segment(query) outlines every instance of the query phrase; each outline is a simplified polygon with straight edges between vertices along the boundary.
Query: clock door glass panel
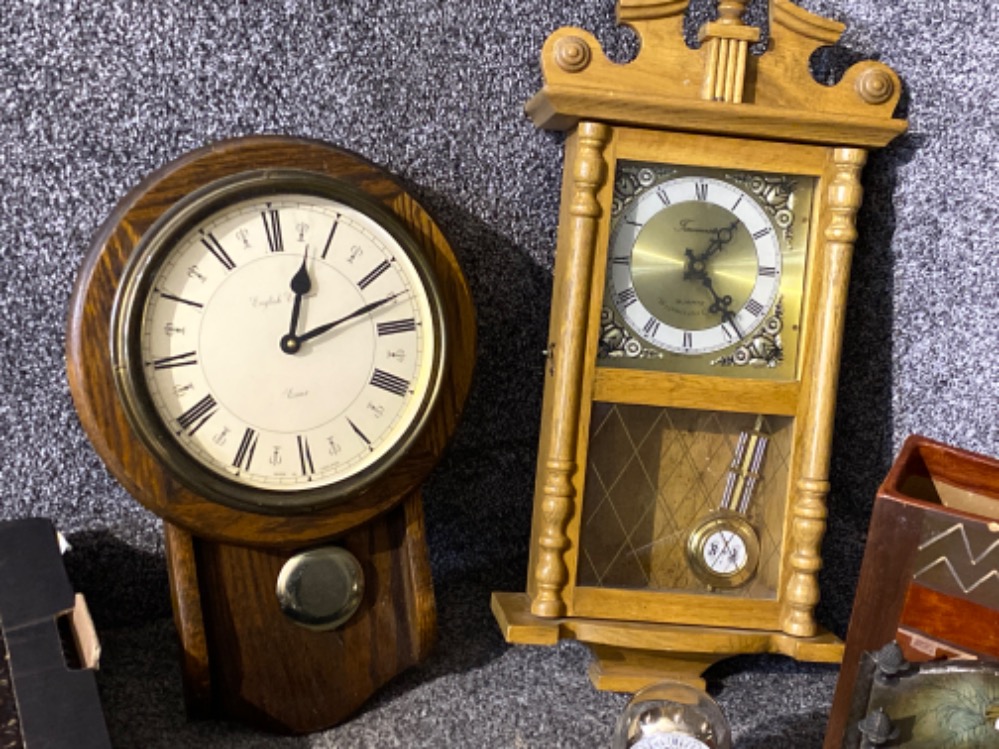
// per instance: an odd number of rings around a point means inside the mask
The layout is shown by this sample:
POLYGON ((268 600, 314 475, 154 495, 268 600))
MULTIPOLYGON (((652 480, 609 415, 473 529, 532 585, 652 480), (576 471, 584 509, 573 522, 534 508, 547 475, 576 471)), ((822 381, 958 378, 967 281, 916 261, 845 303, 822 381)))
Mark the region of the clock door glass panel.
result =
POLYGON ((797 354, 807 246, 815 185, 815 177, 619 160, 617 164, 612 203, 607 272, 598 351, 598 366, 793 382, 797 376, 797 354))
POLYGON ((780 574, 781 548, 792 449, 793 417, 594 402, 591 421, 589 454, 581 523, 577 586, 720 594, 757 599, 775 599, 780 574))

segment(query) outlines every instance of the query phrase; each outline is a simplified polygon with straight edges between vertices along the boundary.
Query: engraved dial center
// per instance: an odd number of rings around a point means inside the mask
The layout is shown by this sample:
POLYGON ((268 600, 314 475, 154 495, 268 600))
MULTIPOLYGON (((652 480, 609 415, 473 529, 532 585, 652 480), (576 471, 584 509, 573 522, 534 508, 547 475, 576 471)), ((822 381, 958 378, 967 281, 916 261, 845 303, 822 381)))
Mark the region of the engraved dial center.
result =
MULTIPOLYGON (((203 309, 198 347, 207 384, 221 405, 242 421, 263 431, 290 432, 315 428, 340 416, 364 387, 373 367, 376 339, 371 318, 354 320, 327 340, 303 343, 297 355, 291 357, 280 350, 279 342, 287 328, 293 297, 282 282, 300 267, 301 257, 288 253, 276 253, 239 266, 227 276, 203 309)), ((303 298, 300 328, 342 316, 365 302, 358 288, 342 274, 322 261, 312 261, 308 268, 313 281, 311 293, 303 298)))
POLYGON ((729 306, 735 312, 743 307, 754 290, 757 265, 756 249, 748 229, 729 211, 721 206, 704 202, 690 201, 669 206, 658 213, 644 225, 632 250, 632 277, 638 298, 655 318, 670 326, 688 330, 704 330, 718 325, 719 313, 711 311, 715 301, 712 291, 730 299, 729 306), (711 288, 704 283, 705 278, 711 281, 711 288))

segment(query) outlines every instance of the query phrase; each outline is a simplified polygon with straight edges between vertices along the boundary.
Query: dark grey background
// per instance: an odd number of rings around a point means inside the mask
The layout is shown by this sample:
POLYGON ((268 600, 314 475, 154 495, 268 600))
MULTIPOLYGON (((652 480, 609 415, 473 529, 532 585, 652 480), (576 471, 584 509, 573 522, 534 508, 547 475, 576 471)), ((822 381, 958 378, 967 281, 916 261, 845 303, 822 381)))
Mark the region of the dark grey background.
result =
MULTIPOLYGON (((122 747, 606 747, 624 696, 594 692, 585 675, 588 654, 575 643, 547 649, 505 646, 488 610, 490 590, 523 590, 554 240, 562 138, 534 130, 521 105, 541 85, 537 57, 546 35, 563 24, 594 31, 615 59, 625 59, 636 46, 629 32, 614 28, 612 0, 402 0, 398 2, 111 0, 105 2, 0 0, 0 319, 3 327, 0 408, 0 518, 50 515, 76 546, 67 561, 76 584, 88 596, 106 648, 100 684, 114 743, 122 747), (458 439, 425 493, 440 622, 440 643, 433 659, 392 683, 357 717, 339 729, 302 739, 278 739, 220 723, 189 724, 184 720, 158 523, 111 479, 81 432, 67 389, 63 354, 64 324, 72 282, 89 241, 118 198, 151 170, 205 142, 253 132, 317 137, 360 152, 403 178, 448 233, 479 305, 479 374, 458 439)), ((843 50, 824 56, 823 66, 874 56, 897 70, 907 86, 903 104, 910 133, 870 159, 850 296, 834 451, 821 620, 845 635, 873 494, 904 437, 915 431, 980 452, 999 453, 997 334, 999 199, 996 74, 999 64, 999 10, 980 0, 806 0, 803 7, 848 23, 843 50)), ((738 747, 819 747, 837 669, 745 656, 711 670, 711 689, 733 723, 738 747)))

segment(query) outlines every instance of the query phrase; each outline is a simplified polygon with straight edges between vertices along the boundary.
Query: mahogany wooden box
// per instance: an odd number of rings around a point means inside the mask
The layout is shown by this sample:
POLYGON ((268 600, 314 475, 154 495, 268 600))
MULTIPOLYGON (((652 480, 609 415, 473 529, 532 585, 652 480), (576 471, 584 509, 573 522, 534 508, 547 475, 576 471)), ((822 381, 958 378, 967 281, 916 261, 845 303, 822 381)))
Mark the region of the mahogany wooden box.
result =
POLYGON ((999 460, 971 453, 917 435, 908 438, 876 497, 844 654, 824 747, 828 749, 840 748, 862 655, 894 640, 899 643, 907 660, 915 663, 947 658, 999 657, 999 460))

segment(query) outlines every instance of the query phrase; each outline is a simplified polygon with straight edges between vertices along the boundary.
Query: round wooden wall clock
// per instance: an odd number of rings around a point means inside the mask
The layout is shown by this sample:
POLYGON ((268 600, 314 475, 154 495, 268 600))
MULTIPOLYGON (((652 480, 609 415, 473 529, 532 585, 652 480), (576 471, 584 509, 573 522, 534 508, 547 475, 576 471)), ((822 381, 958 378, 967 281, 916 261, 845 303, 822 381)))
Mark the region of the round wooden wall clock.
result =
POLYGON ((175 620, 181 637, 186 697, 191 713, 236 718, 272 730, 301 734, 344 720, 387 680, 425 657, 434 637, 435 617, 419 487, 447 445, 469 388, 474 355, 474 311, 466 282, 447 242, 429 216, 388 174, 355 155, 315 141, 262 136, 229 141, 188 154, 154 173, 122 200, 95 239, 80 273, 69 315, 67 353, 70 386, 83 426, 110 470, 141 503, 164 519, 175 620))
POLYGON ((572 27, 551 34, 541 55, 545 85, 526 106, 537 126, 568 131, 527 589, 493 596, 493 610, 508 641, 539 644, 571 638, 587 643, 598 657, 590 676, 600 688, 633 690, 668 676, 696 682, 711 662, 736 653, 776 652, 807 660, 837 661, 843 644, 815 622, 838 366, 856 215, 862 196, 860 174, 869 149, 885 145, 906 128, 893 114, 901 90, 896 74, 878 62, 859 62, 833 87, 815 82, 809 64, 817 48, 836 43, 845 27, 781 0, 770 3, 769 42, 759 55, 749 53, 761 32, 745 24, 743 0, 721 0, 718 19, 702 26, 697 50, 683 41, 686 0, 619 0, 618 20, 633 27, 643 43, 636 59, 622 66, 605 58, 592 34, 572 27))

